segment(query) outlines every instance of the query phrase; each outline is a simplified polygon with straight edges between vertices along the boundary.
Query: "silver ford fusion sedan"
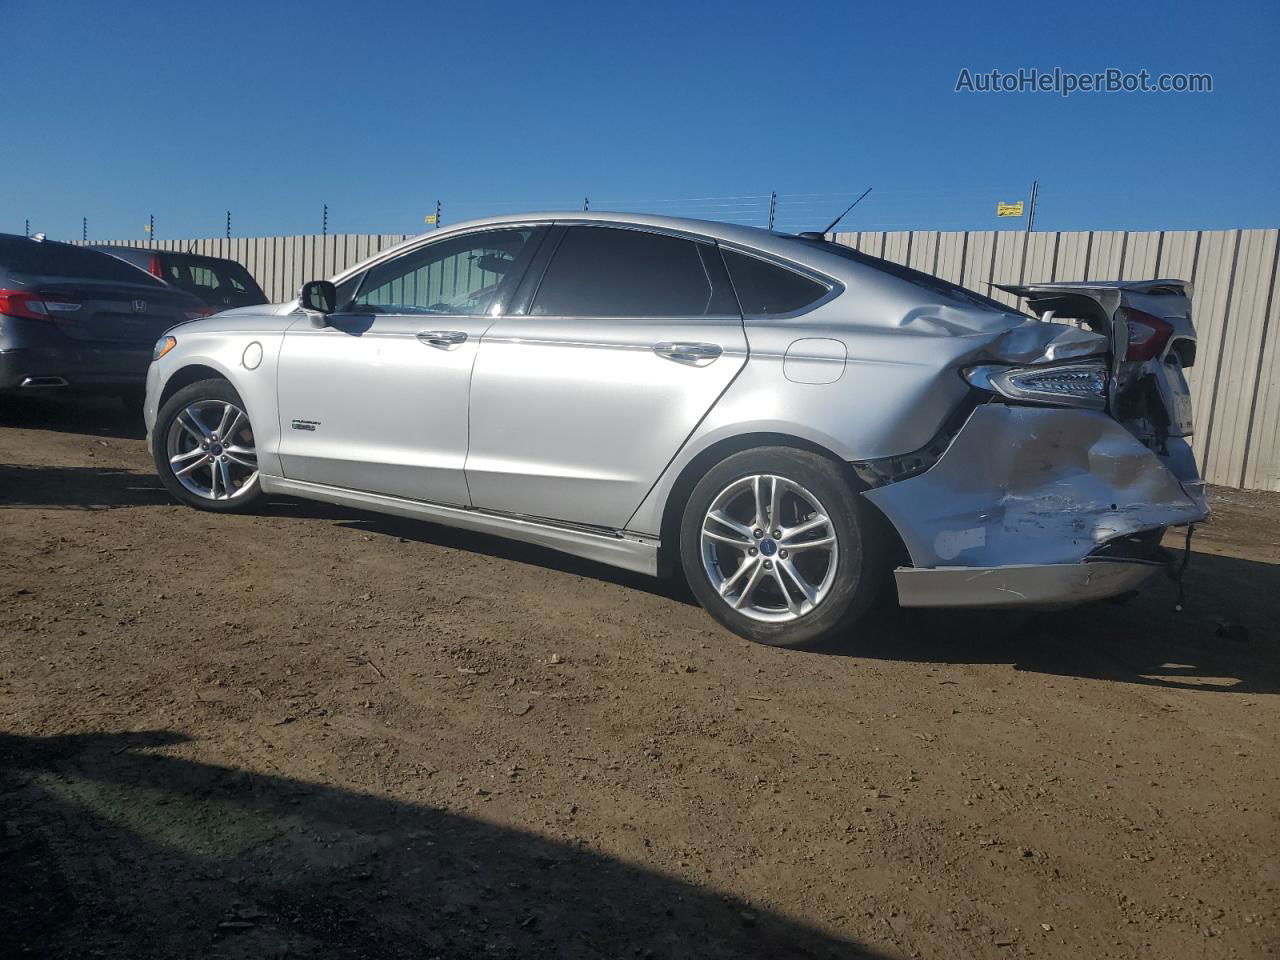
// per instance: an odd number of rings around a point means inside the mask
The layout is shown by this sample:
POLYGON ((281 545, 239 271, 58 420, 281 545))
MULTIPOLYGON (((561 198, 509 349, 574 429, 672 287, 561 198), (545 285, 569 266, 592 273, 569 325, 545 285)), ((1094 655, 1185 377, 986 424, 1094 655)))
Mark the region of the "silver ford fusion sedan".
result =
POLYGON ((824 240, 704 221, 592 212, 481 219, 407 241, 329 280, 306 283, 295 303, 237 309, 174 328, 156 345, 144 407, 150 444, 163 483, 181 502, 210 511, 246 511, 271 494, 313 499, 502 535, 649 574, 683 573, 702 605, 730 631, 781 647, 812 644, 849 630, 883 589, 893 586, 902 606, 1061 606, 1128 592, 1166 566, 1159 542, 1166 528, 1200 521, 1208 512, 1190 448, 1191 410, 1183 369, 1195 360, 1189 286, 1177 280, 1013 287, 1037 316, 1022 315, 978 293, 824 240))

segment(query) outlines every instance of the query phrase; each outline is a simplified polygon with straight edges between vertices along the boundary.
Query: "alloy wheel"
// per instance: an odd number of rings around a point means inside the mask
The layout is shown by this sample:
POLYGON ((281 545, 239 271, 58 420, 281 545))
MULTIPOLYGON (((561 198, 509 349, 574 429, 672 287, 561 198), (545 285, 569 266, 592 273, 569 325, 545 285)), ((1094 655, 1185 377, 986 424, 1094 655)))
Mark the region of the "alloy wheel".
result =
POLYGON ((738 478, 715 497, 704 517, 701 532, 701 555, 705 572, 713 588, 730 607, 749 618, 769 622, 789 622, 812 612, 832 590, 839 558, 838 545, 830 515, 814 495, 800 485, 784 477, 764 474, 738 478))
POLYGON ((219 399, 196 401, 183 408, 171 421, 166 438, 166 453, 173 476, 192 494, 207 500, 229 500, 243 495, 253 488, 258 472, 257 460, 252 430, 247 413, 234 403, 219 399))

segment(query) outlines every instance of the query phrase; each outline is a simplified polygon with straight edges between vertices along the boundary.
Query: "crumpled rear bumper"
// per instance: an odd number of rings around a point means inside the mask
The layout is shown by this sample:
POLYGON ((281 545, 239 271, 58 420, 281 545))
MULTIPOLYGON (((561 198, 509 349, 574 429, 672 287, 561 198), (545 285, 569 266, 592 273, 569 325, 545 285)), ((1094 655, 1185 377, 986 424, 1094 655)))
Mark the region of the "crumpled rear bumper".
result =
POLYGON ((983 568, 963 567, 945 567, 929 569, 900 568, 895 573, 899 604, 908 607, 1043 607, 1066 606, 1114 596, 1133 590, 1163 569, 1162 564, 1139 561, 1096 561, 1066 564, 1016 565, 983 568))
POLYGON ((890 519, 906 546, 912 565, 896 572, 903 606, 1049 606, 1083 602, 1127 592, 1162 568, 1159 563, 1133 558, 1091 557, 1105 544, 1141 533, 1203 520, 1207 513, 1202 486, 1184 440, 1170 441, 1170 456, 1158 456, 1107 414, 1083 410, 1015 406, 991 403, 977 408, 933 468, 917 476, 870 490, 865 495, 890 519))

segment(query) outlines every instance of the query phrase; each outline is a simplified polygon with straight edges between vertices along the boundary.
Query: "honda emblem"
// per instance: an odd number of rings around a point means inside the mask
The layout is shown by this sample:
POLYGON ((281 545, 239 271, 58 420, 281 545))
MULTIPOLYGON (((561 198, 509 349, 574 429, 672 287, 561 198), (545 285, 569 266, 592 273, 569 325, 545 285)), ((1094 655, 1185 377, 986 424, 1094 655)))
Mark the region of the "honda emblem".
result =
POLYGON ((140 299, 136 299, 132 301, 132 308, 135 313, 145 313, 147 309, 147 301, 140 299))

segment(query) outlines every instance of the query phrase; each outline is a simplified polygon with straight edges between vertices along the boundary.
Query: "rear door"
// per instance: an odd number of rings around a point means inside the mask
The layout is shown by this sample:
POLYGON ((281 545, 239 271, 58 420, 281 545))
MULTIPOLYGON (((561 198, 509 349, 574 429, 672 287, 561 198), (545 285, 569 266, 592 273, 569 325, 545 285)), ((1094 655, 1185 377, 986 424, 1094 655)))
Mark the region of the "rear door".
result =
POLYGON ((544 246, 552 253, 544 273, 533 269, 510 315, 497 319, 482 338, 472 378, 470 401, 470 440, 465 472, 474 506, 609 528, 621 528, 703 416, 745 364, 747 348, 741 317, 716 245, 686 237, 610 225, 559 226, 544 246))

